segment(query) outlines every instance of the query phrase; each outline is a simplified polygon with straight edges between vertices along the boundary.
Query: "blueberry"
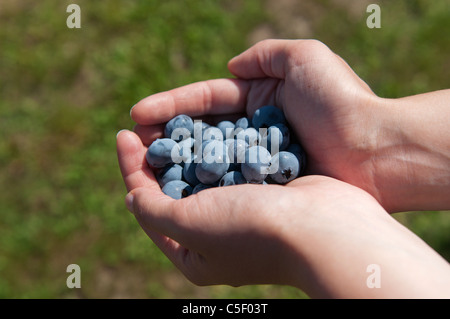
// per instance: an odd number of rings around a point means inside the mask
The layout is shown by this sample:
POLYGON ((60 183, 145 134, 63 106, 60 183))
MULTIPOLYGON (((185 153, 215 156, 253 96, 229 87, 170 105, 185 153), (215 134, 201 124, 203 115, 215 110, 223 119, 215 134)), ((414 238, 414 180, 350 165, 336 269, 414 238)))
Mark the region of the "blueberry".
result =
MULTIPOLYGON (((203 158, 204 154, 206 151, 206 145, 214 140, 209 139, 207 140, 200 139, 202 140, 196 140, 195 144, 194 145, 194 153, 198 162, 203 158)), ((211 146, 210 148, 207 149, 211 149, 211 146)))
POLYGON ((173 163, 179 159, 179 145, 174 140, 167 138, 162 138, 160 139, 156 139, 149 147, 146 153, 146 159, 148 163, 152 166, 156 168, 161 168, 171 163, 173 163))
POLYGON ((285 184, 293 180, 299 176, 300 168, 300 164, 297 158, 293 153, 285 151, 281 151, 273 156, 271 162, 271 167, 276 168, 276 172, 270 175, 270 178, 275 182, 279 184, 285 184))
POLYGON ((249 146, 253 146, 257 145, 261 138, 261 136, 258 131, 254 128, 250 127, 246 129, 237 129, 235 132, 235 139, 237 139, 244 140, 249 146))
POLYGON ((244 176, 248 182, 253 183, 262 183, 268 174, 270 169, 270 164, 271 156, 267 149, 261 146, 253 146, 248 148, 245 154, 245 162, 241 164, 241 171, 244 176))
POLYGON ((304 174, 306 167, 306 154, 304 150, 300 144, 295 144, 290 144, 286 150, 287 151, 292 153, 296 156, 299 161, 300 167, 299 174, 302 175, 304 174))
POLYGON ((197 193, 202 191, 202 190, 215 187, 214 185, 211 185, 200 183, 196 185, 195 186, 193 190, 192 189, 192 194, 197 194, 197 193))
POLYGON ((280 146, 283 140, 283 134, 279 128, 275 126, 271 126, 268 128, 260 128, 259 130, 262 137, 260 145, 264 147, 270 152, 272 156, 279 152, 280 150, 280 146))
POLYGON ((219 187, 227 186, 232 185, 245 184, 248 182, 247 181, 244 177, 241 172, 235 171, 231 171, 227 173, 220 179, 219 183, 219 187))
POLYGON ((229 162, 228 153, 227 147, 225 142, 217 140, 206 140, 202 143, 201 154, 199 151, 197 154, 197 162, 198 162, 202 161, 205 156, 210 153, 212 153, 212 155, 217 157, 217 161, 222 161, 221 159, 222 157, 224 162, 225 161, 229 162))
POLYGON ((193 155, 193 150, 195 142, 195 140, 191 137, 184 139, 177 143, 180 149, 179 155, 180 154, 181 163, 177 160, 173 161, 180 164, 181 164, 192 161, 193 155))
MULTIPOLYGON (((225 142, 227 152, 229 161, 230 161, 230 165, 228 169, 228 173, 230 171, 235 171, 240 170, 240 164, 235 161, 233 157, 233 153, 230 153, 230 145, 234 144, 236 140, 232 139, 226 139, 225 142)), ((233 148, 231 148, 231 151, 233 151, 233 148)))
POLYGON ((234 140, 233 138, 232 143, 231 142, 228 146, 228 155, 229 157, 231 162, 235 164, 239 163, 243 163, 245 160, 245 153, 249 146, 247 142, 245 140, 239 139, 234 140))
POLYGON ((194 129, 193 136, 192 136, 195 140, 196 145, 201 143, 203 139, 203 135, 206 129, 207 129, 212 126, 207 123, 200 120, 195 120, 194 123, 194 129))
POLYGON ((229 121, 222 121, 217 124, 217 129, 218 127, 221 131, 223 135, 224 140, 228 139, 229 138, 233 138, 234 134, 235 125, 233 122, 229 121))
POLYGON ((218 141, 213 141, 207 144, 207 148, 212 147, 209 151, 203 153, 203 157, 201 161, 197 165, 195 171, 197 177, 200 182, 206 184, 212 184, 218 181, 228 170, 230 164, 226 150, 225 143, 218 141))
POLYGON ((166 125, 164 132, 166 138, 170 138, 178 142, 183 139, 193 136, 194 128, 194 123, 191 117, 181 114, 171 119, 166 125))
POLYGON ((180 146, 180 148, 192 149, 195 143, 195 139, 191 137, 188 137, 178 142, 178 143, 180 146))
POLYGON ((194 135, 196 130, 197 131, 198 130, 202 135, 204 131, 205 130, 211 126, 211 125, 204 121, 200 120, 195 120, 194 123, 194 135))
POLYGON ((163 188, 162 189, 163 193, 175 199, 179 199, 184 198, 192 194, 193 189, 192 188, 189 184, 183 181, 175 180, 177 181, 171 181, 165 184, 163 188))
MULTIPOLYGON (((279 152, 285 150, 289 146, 290 140, 290 132, 288 127, 283 124, 279 123, 269 127, 263 135, 262 138, 262 143, 269 151, 273 155, 279 152)), ((260 131, 264 131, 266 129, 260 128, 260 131)))
POLYGON ((285 184, 303 174, 306 166, 306 155, 303 149, 291 134, 282 110, 272 105, 266 105, 256 110, 252 118, 242 117, 235 122, 224 120, 213 126, 205 122, 197 120, 193 121, 189 116, 182 114, 175 117, 168 122, 165 127, 165 138, 158 139, 151 144, 145 155, 148 164, 156 168, 163 168, 157 172, 157 179, 164 192, 174 198, 182 198, 207 188, 247 183, 272 184, 285 184))
POLYGON ((289 145, 290 145, 291 141, 291 135, 289 127, 286 125, 281 123, 277 123, 279 124, 274 125, 280 129, 283 135, 283 140, 281 144, 280 149, 282 151, 286 150, 289 145))
POLYGON ((222 132, 218 127, 212 126, 204 130, 203 135, 203 141, 208 140, 217 140, 221 141, 225 140, 222 132))
POLYGON ((189 183, 191 186, 195 186, 200 183, 200 182, 196 176, 195 170, 196 170, 197 163, 193 162, 189 162, 191 163, 185 163, 185 164, 182 171, 182 175, 185 181, 189 183))
POLYGON ((200 183, 198 184, 197 184, 194 188, 192 192, 192 194, 195 194, 205 189, 211 188, 215 186, 207 184, 200 183))
POLYGON ((256 110, 252 118, 252 124, 255 129, 263 128, 267 128, 273 125, 280 123, 285 124, 286 120, 282 110, 272 105, 266 105, 256 110))
POLYGON ((251 126, 251 123, 248 118, 244 117, 243 117, 239 119, 238 119, 235 124, 235 129, 246 129, 251 126))
POLYGON ((235 139, 231 138, 229 138, 224 141, 224 142, 226 146, 227 150, 229 150, 229 147, 231 143, 232 145, 235 141, 235 139))
POLYGON ((166 183, 167 183, 171 181, 178 180, 182 180, 182 173, 183 169, 180 165, 176 164, 169 164, 169 165, 165 167, 161 170, 158 172, 157 177, 158 182, 162 188, 166 183))

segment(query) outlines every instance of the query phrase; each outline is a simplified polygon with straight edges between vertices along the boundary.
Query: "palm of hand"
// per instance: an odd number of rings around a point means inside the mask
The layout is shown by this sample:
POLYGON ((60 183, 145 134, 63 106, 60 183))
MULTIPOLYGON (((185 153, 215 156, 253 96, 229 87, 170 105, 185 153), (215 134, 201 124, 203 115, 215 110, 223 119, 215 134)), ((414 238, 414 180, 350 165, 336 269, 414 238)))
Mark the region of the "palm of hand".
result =
POLYGON ((292 265, 297 265, 299 261, 293 259, 293 250, 300 250, 298 237, 300 233, 304 238, 303 242, 308 242, 310 224, 307 219, 316 219, 312 224, 319 225, 321 220, 331 226, 344 217, 338 216, 321 204, 326 199, 333 202, 333 208, 339 210, 340 205, 347 206, 347 201, 362 197, 365 207, 376 206, 376 202, 362 190, 330 178, 319 176, 309 176, 295 180, 285 186, 275 185, 237 185, 229 187, 207 189, 181 200, 174 200, 163 194, 150 167, 143 160, 146 148, 134 132, 123 132, 118 135, 117 143, 119 160, 124 180, 134 199, 132 209, 140 225, 147 234, 167 256, 190 280, 199 285, 212 284, 227 284, 235 286, 246 284, 269 283, 292 284, 293 271, 292 265))

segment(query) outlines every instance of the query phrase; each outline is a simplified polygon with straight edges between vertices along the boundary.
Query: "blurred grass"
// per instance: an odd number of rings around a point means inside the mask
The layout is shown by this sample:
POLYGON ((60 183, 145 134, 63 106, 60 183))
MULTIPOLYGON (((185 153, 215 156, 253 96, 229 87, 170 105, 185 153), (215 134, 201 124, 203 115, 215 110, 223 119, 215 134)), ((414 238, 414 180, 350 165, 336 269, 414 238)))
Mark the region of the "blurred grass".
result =
MULTIPOLYGON (((0 126, 1 130, 0 149, 0 244, 0 298, 181 298, 185 297, 240 298, 305 298, 304 294, 294 288, 268 285, 233 288, 225 286, 197 287, 187 282, 143 233, 123 203, 125 192, 118 167, 115 150, 115 134, 122 128, 131 128, 133 124, 128 115, 131 106, 145 96, 198 80, 228 76, 226 61, 250 46, 255 39, 254 30, 268 24, 275 36, 284 36, 276 27, 278 17, 268 10, 264 2, 255 0, 221 1, 196 0, 184 1, 32 1, 3 1, 0 5, 0 126), (82 270, 82 290, 66 288, 66 266, 73 263, 79 264, 82 270), (82 29, 66 28, 66 6, 71 3, 79 4, 82 11, 82 29)), ((379 1, 382 9, 382 28, 376 30, 365 27, 366 10, 356 17, 345 7, 336 5, 337 1, 314 1, 319 13, 309 18, 311 36, 322 40, 345 59, 380 96, 395 97, 445 88, 449 85, 450 9, 447 1, 379 1)), ((444 212, 401 214, 397 218, 450 260, 449 215, 444 212)), ((283 1, 284 5, 297 6, 297 1, 283 1)))

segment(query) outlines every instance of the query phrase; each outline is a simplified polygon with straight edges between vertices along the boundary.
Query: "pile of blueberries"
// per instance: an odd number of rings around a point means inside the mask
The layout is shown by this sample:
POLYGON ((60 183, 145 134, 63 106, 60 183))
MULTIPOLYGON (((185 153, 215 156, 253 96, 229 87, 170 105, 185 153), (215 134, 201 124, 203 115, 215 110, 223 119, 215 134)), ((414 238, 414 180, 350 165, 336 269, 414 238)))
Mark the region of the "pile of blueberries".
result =
POLYGON ((267 105, 256 110, 252 118, 242 117, 234 123, 230 121, 221 121, 215 126, 210 125, 205 122, 194 120, 189 116, 182 114, 175 117, 165 124, 164 138, 156 139, 149 147, 146 153, 146 161, 152 167, 158 169, 156 175, 159 184, 165 194, 175 199, 183 198, 208 188, 250 183, 259 184, 285 184, 300 176, 304 173, 306 161, 306 155, 300 144, 296 143, 283 113, 278 107, 267 105))

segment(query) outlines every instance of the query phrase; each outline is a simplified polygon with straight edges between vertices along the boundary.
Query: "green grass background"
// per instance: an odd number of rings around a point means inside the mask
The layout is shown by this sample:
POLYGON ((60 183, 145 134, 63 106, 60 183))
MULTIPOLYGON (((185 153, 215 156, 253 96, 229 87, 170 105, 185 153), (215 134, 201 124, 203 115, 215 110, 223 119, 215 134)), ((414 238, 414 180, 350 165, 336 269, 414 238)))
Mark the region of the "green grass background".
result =
MULTIPOLYGON (((128 113, 132 105, 148 95, 199 80, 230 76, 225 65, 229 59, 264 37, 309 37, 321 40, 342 57, 382 97, 396 97, 448 88, 450 83, 450 2, 446 0, 371 1, 355 7, 351 1, 240 0, 232 1, 193 0, 181 1, 108 1, 7 0, 0 2, 0 298, 307 298, 302 292, 292 287, 265 285, 234 288, 226 286, 196 287, 187 281, 145 235, 124 205, 125 188, 121 179, 116 157, 115 136, 120 129, 134 127, 128 113), (365 7, 371 2, 381 4, 382 29, 367 29, 365 7), (66 267, 73 262, 81 266, 82 289, 66 288, 66 267), (66 8, 71 2, 81 6, 82 29, 66 28, 66 8)), ((446 212, 409 212, 396 215, 397 219, 420 236, 443 256, 450 261, 450 215, 446 212)))

